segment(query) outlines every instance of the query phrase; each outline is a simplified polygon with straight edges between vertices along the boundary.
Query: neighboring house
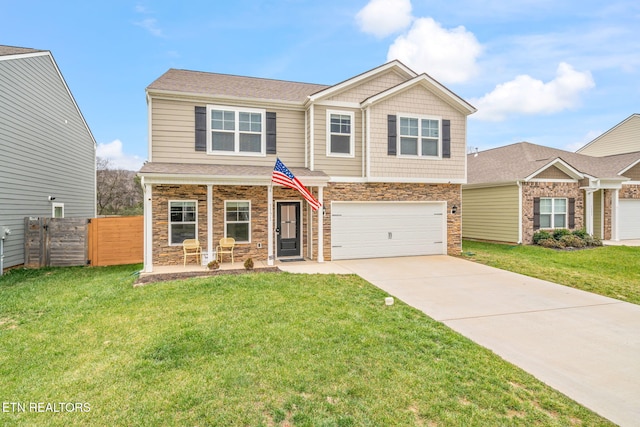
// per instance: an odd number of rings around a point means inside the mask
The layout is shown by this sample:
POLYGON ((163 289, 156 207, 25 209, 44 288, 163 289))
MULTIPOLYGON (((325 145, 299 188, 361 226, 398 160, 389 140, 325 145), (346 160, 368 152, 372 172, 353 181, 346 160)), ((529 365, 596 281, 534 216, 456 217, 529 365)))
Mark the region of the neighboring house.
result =
POLYGON ((577 153, 598 157, 635 152, 640 152, 640 114, 633 114, 609 130, 605 132, 578 150, 577 153))
POLYGON ((530 244, 534 233, 541 229, 567 228, 572 229, 584 229, 591 234, 606 240, 640 239, 640 152, 601 157, 594 157, 523 142, 468 155, 468 182, 463 187, 464 208, 462 212, 463 238, 514 243, 530 244))
POLYGON ((457 253, 461 250, 460 218, 461 184, 465 182, 467 116, 476 109, 426 74, 418 74, 396 60, 332 86, 171 69, 147 87, 149 118, 149 161, 140 171, 145 192, 145 271, 151 271, 154 265, 182 264, 182 240, 198 237, 208 260, 212 257, 219 239, 227 236, 236 238, 235 259, 253 258, 271 263, 276 259, 309 258, 318 261, 357 258, 457 253), (271 176, 277 156, 324 205, 317 213, 312 211, 297 191, 271 184, 271 176))
POLYGON ((0 46, 0 228, 11 229, 11 234, 6 237, 4 247, 4 268, 24 264, 24 217, 95 217, 95 140, 52 56, 49 51, 7 46, 0 46))

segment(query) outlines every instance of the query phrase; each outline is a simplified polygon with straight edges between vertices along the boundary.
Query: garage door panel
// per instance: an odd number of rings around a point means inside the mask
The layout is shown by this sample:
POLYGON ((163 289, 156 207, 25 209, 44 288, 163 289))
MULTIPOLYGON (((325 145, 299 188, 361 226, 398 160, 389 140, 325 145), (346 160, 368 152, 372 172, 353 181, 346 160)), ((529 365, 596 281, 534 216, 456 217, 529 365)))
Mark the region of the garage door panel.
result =
POLYGON ((619 199, 619 225, 618 227, 620 239, 640 239, 640 199, 619 199))
POLYGON ((341 203, 332 205, 332 259, 366 258, 439 254, 443 253, 444 217, 442 213, 443 205, 431 203, 341 203))

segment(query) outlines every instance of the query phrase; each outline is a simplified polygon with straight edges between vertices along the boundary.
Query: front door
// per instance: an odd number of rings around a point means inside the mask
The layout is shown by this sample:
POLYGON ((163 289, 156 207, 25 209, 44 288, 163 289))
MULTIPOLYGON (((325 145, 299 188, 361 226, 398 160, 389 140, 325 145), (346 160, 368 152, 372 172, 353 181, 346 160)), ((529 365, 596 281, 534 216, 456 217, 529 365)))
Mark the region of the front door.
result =
POLYGON ((301 255, 300 246, 300 202, 277 202, 277 221, 276 225, 277 243, 277 257, 289 257, 301 255))

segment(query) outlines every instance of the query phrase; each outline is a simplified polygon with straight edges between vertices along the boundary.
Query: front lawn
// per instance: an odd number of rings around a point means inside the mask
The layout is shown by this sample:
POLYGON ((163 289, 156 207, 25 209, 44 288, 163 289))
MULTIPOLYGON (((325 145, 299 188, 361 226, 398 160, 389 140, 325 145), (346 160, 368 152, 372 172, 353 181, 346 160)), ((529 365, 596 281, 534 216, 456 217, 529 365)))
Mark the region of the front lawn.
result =
POLYGON ((569 251, 551 249, 529 245, 510 245, 468 241, 463 241, 463 257, 491 266, 538 278, 633 303, 640 304, 640 247, 611 246, 569 251))
POLYGON ((200 426, 462 426, 526 426, 613 425, 485 349, 401 302, 385 307, 385 293, 356 276, 261 273, 193 279, 132 287, 136 266, 123 267, 16 270, 0 278, 0 373, 1 425, 200 426))

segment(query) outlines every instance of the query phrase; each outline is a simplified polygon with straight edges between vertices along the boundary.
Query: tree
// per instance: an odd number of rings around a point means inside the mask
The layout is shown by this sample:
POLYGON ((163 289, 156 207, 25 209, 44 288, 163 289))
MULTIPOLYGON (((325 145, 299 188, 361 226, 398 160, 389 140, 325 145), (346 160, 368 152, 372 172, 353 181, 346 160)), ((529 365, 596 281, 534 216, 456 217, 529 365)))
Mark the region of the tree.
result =
POLYGON ((143 193, 140 183, 139 177, 137 177, 136 172, 112 168, 109 159, 96 157, 96 181, 97 193, 96 195, 98 215, 141 215, 143 212, 143 193))

